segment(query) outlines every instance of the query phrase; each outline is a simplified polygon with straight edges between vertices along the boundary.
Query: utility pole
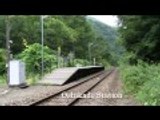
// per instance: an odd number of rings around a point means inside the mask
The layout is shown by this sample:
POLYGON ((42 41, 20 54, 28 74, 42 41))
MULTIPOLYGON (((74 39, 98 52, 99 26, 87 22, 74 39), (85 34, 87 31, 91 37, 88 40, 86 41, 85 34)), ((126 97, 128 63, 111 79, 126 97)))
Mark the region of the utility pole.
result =
POLYGON ((10 58, 10 35, 11 27, 10 23, 9 16, 6 16, 5 23, 6 21, 6 48, 7 52, 6 50, 7 55, 6 53, 7 57, 6 63, 7 73, 7 84, 9 84, 10 77, 9 73, 10 65, 9 66, 10 58))
POLYGON ((42 59, 41 60, 41 68, 42 66, 41 72, 41 76, 43 79, 44 71, 44 20, 47 16, 42 15, 40 16, 41 28, 41 47, 42 45, 41 55, 42 59))
POLYGON ((44 31, 43 20, 43 16, 41 14, 41 43, 42 47, 41 56, 42 57, 41 62, 42 69, 41 70, 41 78, 43 78, 44 72, 44 48, 43 50, 44 44, 44 31))

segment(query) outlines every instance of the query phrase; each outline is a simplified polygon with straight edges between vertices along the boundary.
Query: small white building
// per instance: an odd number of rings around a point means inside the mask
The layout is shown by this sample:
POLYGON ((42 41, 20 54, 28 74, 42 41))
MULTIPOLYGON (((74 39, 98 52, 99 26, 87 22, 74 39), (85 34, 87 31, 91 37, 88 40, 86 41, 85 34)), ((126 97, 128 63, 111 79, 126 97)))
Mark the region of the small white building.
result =
POLYGON ((25 64, 22 62, 18 60, 13 60, 8 64, 10 64, 9 75, 10 76, 9 79, 9 86, 18 86, 24 84, 25 84, 25 78, 26 80, 25 73, 25 64))

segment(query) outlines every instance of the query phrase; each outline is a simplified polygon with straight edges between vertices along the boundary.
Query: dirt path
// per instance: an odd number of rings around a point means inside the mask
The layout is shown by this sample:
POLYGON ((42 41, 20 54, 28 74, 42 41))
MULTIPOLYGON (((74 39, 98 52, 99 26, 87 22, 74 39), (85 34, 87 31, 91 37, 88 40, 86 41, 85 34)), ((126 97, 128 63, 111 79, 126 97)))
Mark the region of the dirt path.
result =
POLYGON ((80 99, 75 105, 75 106, 79 106, 83 105, 88 106, 92 105, 94 106, 98 105, 99 106, 129 106, 140 105, 131 97, 123 94, 122 89, 122 83, 119 77, 119 73, 118 70, 115 70, 111 75, 102 82, 94 89, 89 92, 93 94, 98 93, 102 93, 104 98, 96 98, 90 99, 86 98, 84 99, 80 99), (104 95, 108 95, 107 98, 105 97, 104 96, 104 95))
POLYGON ((119 72, 120 71, 116 70, 114 76, 113 74, 113 78, 111 80, 109 87, 109 91, 113 91, 117 92, 116 91, 121 94, 122 94, 122 98, 118 99, 113 99, 115 98, 110 99, 110 101, 106 99, 106 105, 110 105, 123 106, 128 106, 141 105, 135 100, 133 100, 135 99, 131 96, 123 94, 123 90, 122 89, 123 85, 121 80, 120 79, 119 72))

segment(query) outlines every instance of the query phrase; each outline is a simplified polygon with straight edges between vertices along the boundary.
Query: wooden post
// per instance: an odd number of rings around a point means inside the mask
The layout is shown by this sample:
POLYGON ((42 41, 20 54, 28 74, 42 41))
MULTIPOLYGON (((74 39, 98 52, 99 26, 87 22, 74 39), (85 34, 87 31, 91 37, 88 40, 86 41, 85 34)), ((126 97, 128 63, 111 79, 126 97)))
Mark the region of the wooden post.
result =
POLYGON ((96 58, 93 58, 94 67, 96 64, 96 58))
POLYGON ((60 61, 61 51, 61 47, 58 47, 58 68, 60 68, 60 61))

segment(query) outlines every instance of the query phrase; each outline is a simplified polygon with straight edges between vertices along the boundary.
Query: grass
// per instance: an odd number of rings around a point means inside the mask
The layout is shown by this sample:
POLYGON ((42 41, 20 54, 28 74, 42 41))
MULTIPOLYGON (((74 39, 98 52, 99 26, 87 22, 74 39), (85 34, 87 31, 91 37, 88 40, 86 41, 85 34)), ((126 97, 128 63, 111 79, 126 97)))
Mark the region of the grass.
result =
POLYGON ((6 84, 6 79, 7 79, 5 75, 0 75, 0 85, 6 84))
MULTIPOLYGON (((28 85, 33 85, 37 83, 40 79, 40 75, 39 74, 35 74, 31 73, 33 74, 30 73, 28 76, 27 74, 26 81, 28 85)), ((6 79, 7 79, 5 75, 1 75, 0 78, 0 85, 5 85, 6 83, 6 79)))
POLYGON ((160 64, 148 64, 141 61, 136 65, 124 65, 120 66, 120 75, 122 80, 124 84, 124 86, 123 88, 125 93, 127 94, 131 94, 139 101, 144 105, 160 105, 160 69, 160 64))
POLYGON ((33 85, 39 81, 40 80, 40 76, 41 75, 37 74, 30 73, 27 77, 27 79, 26 80, 29 85, 33 85))

